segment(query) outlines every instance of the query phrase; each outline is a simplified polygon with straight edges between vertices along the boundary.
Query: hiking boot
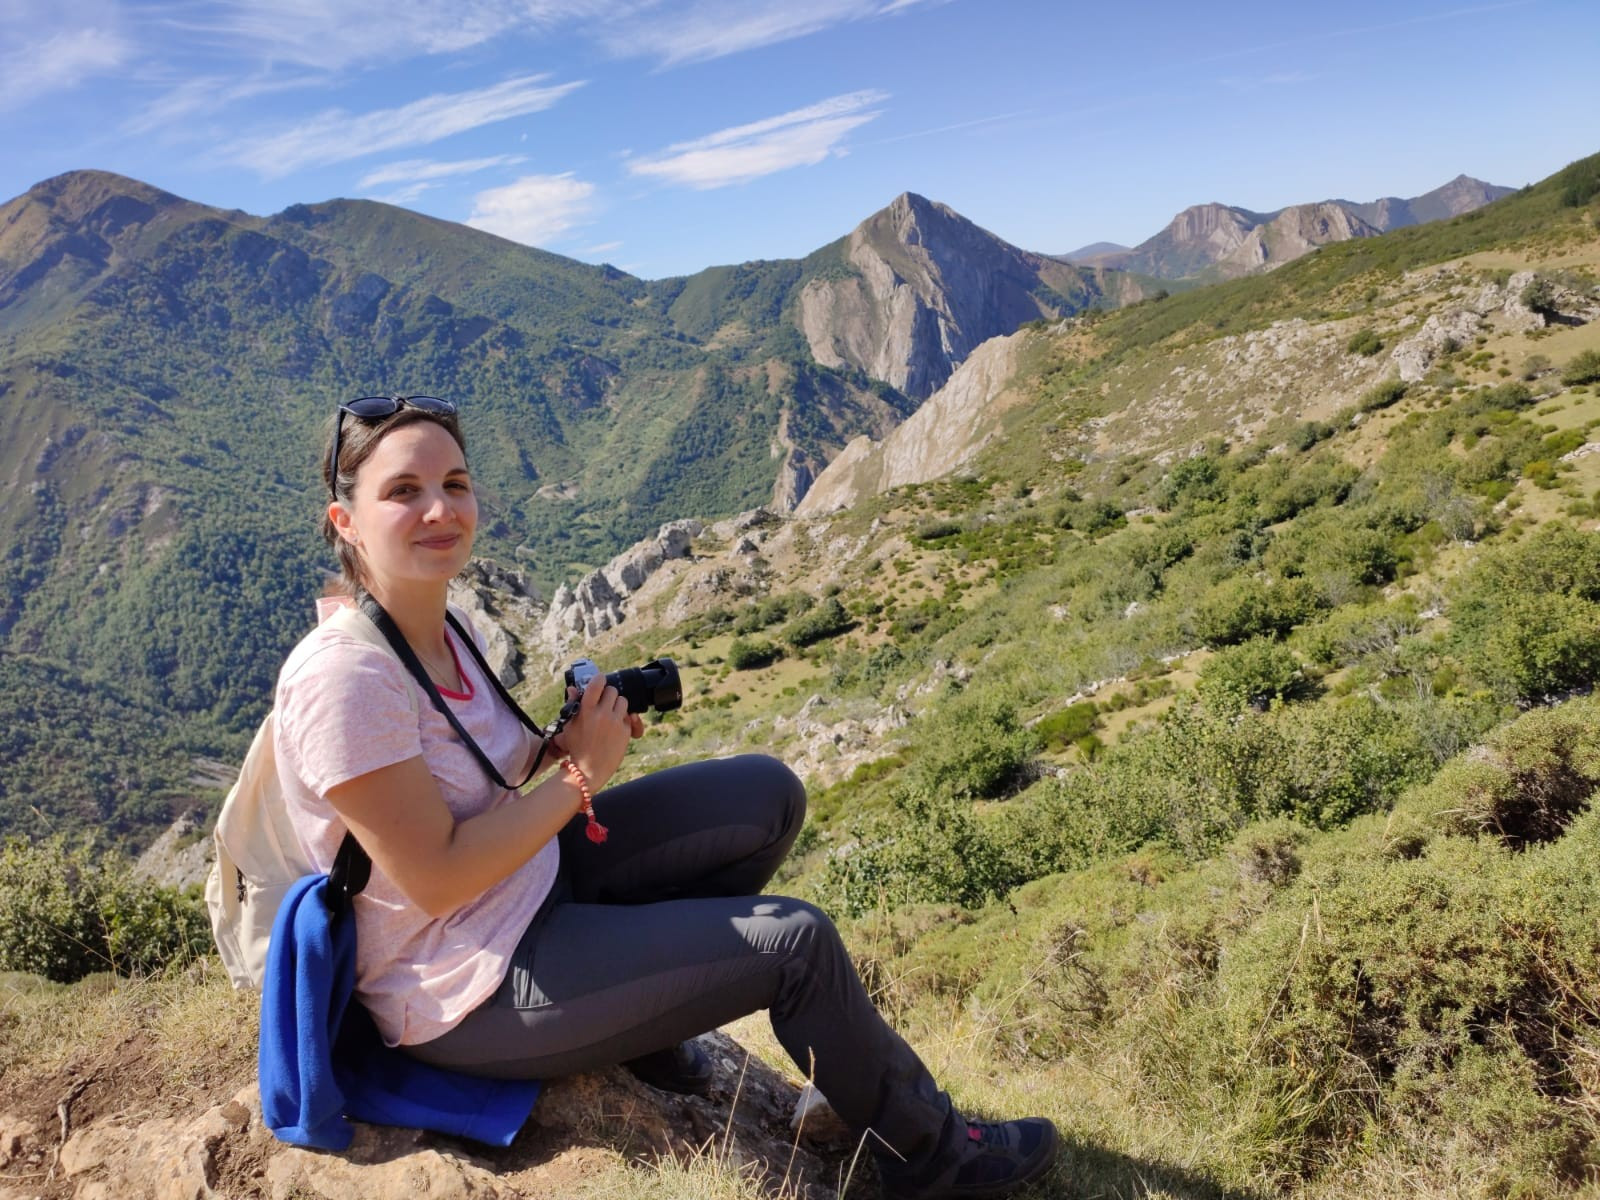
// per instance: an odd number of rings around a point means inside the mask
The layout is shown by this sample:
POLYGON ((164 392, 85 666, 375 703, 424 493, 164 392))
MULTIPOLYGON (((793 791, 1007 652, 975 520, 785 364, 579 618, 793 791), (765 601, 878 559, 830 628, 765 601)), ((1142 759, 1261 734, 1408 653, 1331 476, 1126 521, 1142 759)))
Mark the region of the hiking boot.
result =
POLYGON ((1060 1145, 1056 1129, 1047 1118, 1027 1118, 1001 1123, 967 1121, 967 1138, 960 1152, 935 1175, 915 1180, 892 1173, 892 1169, 881 1171, 885 1195, 892 1200, 953 1200, 1006 1196, 1042 1176, 1053 1163, 1060 1145))
POLYGON ((622 1065, 641 1081, 651 1086, 670 1093, 705 1096, 709 1091, 715 1073, 711 1059, 695 1040, 689 1040, 674 1046, 626 1061, 622 1065))

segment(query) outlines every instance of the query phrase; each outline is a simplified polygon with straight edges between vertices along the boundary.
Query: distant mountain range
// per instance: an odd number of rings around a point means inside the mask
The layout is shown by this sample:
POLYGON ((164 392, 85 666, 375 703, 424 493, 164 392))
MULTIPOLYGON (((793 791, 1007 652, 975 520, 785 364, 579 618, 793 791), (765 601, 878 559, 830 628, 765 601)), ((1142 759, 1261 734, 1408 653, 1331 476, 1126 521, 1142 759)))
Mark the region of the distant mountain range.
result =
POLYGON ((1131 249, 1104 241, 1057 257, 1074 265, 1137 272, 1160 279, 1214 281, 1269 270, 1322 245, 1372 236, 1394 229, 1446 218, 1474 210, 1515 190, 1461 175, 1438 188, 1409 200, 1390 196, 1366 203, 1330 200, 1295 205, 1264 214, 1219 203, 1195 205, 1180 212, 1165 229, 1131 249))

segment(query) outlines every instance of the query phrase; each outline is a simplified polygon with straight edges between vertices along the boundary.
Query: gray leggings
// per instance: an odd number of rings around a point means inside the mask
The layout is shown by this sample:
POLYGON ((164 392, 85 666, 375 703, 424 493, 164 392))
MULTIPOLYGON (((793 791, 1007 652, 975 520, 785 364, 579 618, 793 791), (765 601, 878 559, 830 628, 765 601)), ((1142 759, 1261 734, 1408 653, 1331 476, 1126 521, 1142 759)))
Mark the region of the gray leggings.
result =
POLYGON ((841 1118, 859 1133, 870 1129, 913 1167, 942 1159, 958 1147, 966 1130, 918 1057, 876 1012, 829 917, 804 901, 756 894, 770 879, 802 826, 805 803, 803 785, 785 765, 769 756, 751 755, 674 767, 604 790, 594 798, 597 815, 611 833, 603 845, 587 841, 580 818, 560 835, 562 871, 554 893, 531 922, 499 991, 447 1034, 407 1050, 418 1059, 470 1073, 507 1078, 547 1078, 588 1071, 662 1049, 757 1010, 768 1009, 775 1034, 800 1069, 810 1074, 841 1118))

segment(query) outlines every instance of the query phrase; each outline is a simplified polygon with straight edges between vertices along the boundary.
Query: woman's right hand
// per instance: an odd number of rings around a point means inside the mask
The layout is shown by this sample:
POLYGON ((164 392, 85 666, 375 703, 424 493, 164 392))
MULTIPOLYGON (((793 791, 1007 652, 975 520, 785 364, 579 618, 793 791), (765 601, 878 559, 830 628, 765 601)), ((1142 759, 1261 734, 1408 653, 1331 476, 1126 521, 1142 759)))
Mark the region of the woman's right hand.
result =
POLYGON ((577 766, 587 779, 591 792, 598 792, 615 773, 634 733, 637 719, 629 713, 626 699, 601 676, 596 676, 583 691, 577 712, 564 726, 560 735, 560 748, 577 766))

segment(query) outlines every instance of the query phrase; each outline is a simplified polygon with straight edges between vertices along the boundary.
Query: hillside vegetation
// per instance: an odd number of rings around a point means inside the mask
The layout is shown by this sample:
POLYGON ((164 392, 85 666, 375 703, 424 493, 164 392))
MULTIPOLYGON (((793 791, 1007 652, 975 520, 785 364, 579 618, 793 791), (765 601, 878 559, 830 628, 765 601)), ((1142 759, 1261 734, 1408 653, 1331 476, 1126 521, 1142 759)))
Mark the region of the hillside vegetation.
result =
MULTIPOLYGON (((812 815, 781 885, 836 911, 873 991, 966 1109, 1045 1112, 1060 1123, 1069 1151, 1039 1196, 1585 1196, 1600 1178, 1600 821, 1591 804, 1600 779, 1600 435, 1600 156, 1469 216, 1325 248, 1271 274, 1030 329, 1009 389, 1024 394, 964 474, 896 489, 829 518, 754 526, 736 542, 709 531, 593 652, 609 665, 667 651, 685 668, 687 706, 653 719, 630 770, 759 745, 802 765, 811 781, 812 815)), ((0 1079, 19 1087, 62 1070, 70 1051, 29 1041, 88 984, 36 990, 0 1009, 0 1079)), ((632 1165, 618 1140, 596 1191, 747 1196, 750 1180, 729 1163, 682 1191, 677 1169, 632 1165)), ((123 1016, 114 1036, 154 1036, 149 1013, 123 1016)), ((162 1027, 163 1055, 182 1062, 183 1032, 162 1027)), ((552 711, 556 686, 533 681, 534 712, 552 711)), ((44 920, 13 901, 5 930, 44 920)), ((753 1025, 739 1033, 779 1061, 753 1025)))

